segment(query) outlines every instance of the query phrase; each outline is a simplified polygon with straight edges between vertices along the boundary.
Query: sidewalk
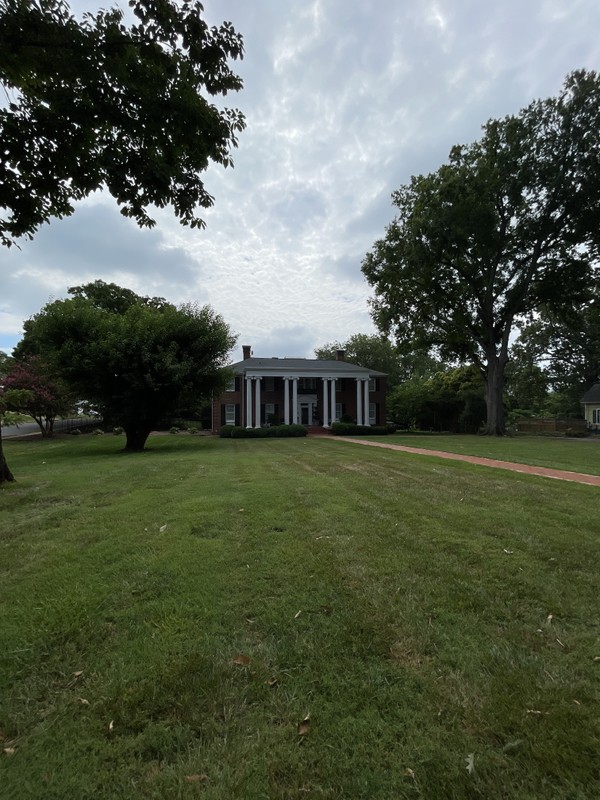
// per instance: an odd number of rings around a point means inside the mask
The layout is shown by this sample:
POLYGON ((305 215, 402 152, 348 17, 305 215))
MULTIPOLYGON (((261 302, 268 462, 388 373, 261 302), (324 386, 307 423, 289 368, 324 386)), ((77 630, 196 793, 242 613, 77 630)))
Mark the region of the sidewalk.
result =
POLYGON ((424 455, 451 460, 466 462, 482 466, 501 469, 560 480, 576 482, 600 487, 600 476, 516 463, 480 457, 458 454, 435 450, 405 446, 346 437, 338 437, 332 436, 330 440, 351 443, 399 451, 419 455, 424 455))

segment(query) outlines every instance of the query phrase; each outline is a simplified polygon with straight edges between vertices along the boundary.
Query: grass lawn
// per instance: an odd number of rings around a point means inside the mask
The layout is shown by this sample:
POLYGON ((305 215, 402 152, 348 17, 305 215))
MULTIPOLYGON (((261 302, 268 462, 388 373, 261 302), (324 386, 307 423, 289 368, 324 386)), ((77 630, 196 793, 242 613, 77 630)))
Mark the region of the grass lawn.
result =
POLYGON ((592 800, 599 797, 600 572, 597 488, 318 439, 221 440, 214 438, 169 435, 151 438, 149 452, 130 456, 118 453, 124 439, 110 436, 5 442, 8 461, 19 482, 0 488, 0 797, 15 800, 223 798, 460 799, 592 800))
POLYGON ((404 434, 400 432, 388 437, 365 437, 378 441, 405 446, 471 455, 526 464, 600 475, 600 438, 567 439, 533 436, 491 437, 472 435, 440 434, 404 434))

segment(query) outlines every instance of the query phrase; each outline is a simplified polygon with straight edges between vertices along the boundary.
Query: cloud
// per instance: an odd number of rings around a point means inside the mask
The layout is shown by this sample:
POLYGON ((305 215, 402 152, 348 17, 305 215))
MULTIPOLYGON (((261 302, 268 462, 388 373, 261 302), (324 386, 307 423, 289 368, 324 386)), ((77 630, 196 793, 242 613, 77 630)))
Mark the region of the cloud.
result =
MULTIPOLYGON (((191 300, 210 303, 240 336, 240 343, 251 343, 265 355, 307 355, 325 342, 373 330, 367 304, 370 291, 360 272, 361 260, 394 216, 391 193, 414 175, 438 170, 454 144, 475 141, 485 120, 516 112, 535 98, 557 94, 566 72, 579 67, 596 68, 600 59, 600 22, 596 0, 538 0, 534 3, 511 0, 491 5, 475 0, 424 0, 418 4, 384 0, 375 4, 342 0, 254 0, 224 0, 206 4, 206 19, 212 26, 228 19, 245 36, 246 58, 232 65, 244 80, 244 91, 213 101, 242 109, 248 118, 231 170, 212 165, 204 175, 208 190, 215 196, 215 207, 205 212, 206 231, 183 229, 167 209, 156 211, 157 229, 140 231, 102 194, 79 206, 71 219, 53 222, 20 251, 0 252, 0 346, 14 336, 18 321, 33 314, 51 297, 64 296, 67 287, 101 277, 129 287, 141 294, 158 294, 176 302, 191 300)), ((76 0, 79 9, 101 5, 76 0)))

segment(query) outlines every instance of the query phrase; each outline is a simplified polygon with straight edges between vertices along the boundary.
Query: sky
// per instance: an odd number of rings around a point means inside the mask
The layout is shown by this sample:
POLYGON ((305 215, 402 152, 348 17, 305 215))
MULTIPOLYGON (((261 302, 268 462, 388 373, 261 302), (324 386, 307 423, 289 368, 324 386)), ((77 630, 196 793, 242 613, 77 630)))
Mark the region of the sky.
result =
MULTIPOLYGON (((68 287, 100 279, 127 287, 142 295, 161 296, 174 303, 193 302, 212 305, 239 338, 231 360, 240 360, 242 344, 251 344, 255 356, 314 357, 314 348, 361 333, 375 333, 367 302, 372 292, 361 274, 361 261, 395 215, 390 195, 414 175, 436 171, 446 160, 453 144, 475 142, 485 121, 516 113, 533 100, 558 94, 566 74, 577 68, 600 69, 600 10, 597 0, 509 0, 498 3, 463 0, 204 0, 205 18, 212 26, 228 19, 245 38, 245 59, 232 65, 245 82, 242 92, 229 94, 224 104, 243 110, 248 126, 240 136, 232 170, 211 164, 203 179, 216 204, 203 214, 207 229, 199 231, 182 227, 168 209, 155 211, 156 228, 141 229, 120 214, 115 200, 101 192, 78 204, 72 217, 45 224, 32 241, 23 241, 20 248, 0 248, 0 348, 9 352, 21 337, 23 323, 50 301, 67 296, 68 287)), ((119 2, 97 3, 79 0, 70 3, 75 15, 119 2)))

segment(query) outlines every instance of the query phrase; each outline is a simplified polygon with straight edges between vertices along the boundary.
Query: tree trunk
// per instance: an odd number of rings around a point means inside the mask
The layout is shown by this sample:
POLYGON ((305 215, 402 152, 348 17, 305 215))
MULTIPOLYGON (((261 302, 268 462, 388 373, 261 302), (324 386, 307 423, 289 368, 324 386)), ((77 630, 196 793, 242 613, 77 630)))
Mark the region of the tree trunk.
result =
POLYGON ((134 425, 136 426, 126 427, 125 428, 126 439, 125 452, 140 452, 144 450, 146 441, 150 433, 151 428, 147 426, 134 425))
POLYGON ((1 426, 0 427, 0 484, 7 482, 14 482, 15 478, 9 468, 4 455, 2 443, 1 426))
POLYGON ((503 397, 505 378, 506 357, 499 357, 495 354, 488 356, 486 375, 486 391, 485 395, 487 412, 487 419, 486 426, 484 431, 485 435, 496 436, 501 436, 505 435, 505 421, 504 414, 503 397))

